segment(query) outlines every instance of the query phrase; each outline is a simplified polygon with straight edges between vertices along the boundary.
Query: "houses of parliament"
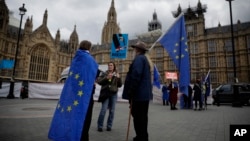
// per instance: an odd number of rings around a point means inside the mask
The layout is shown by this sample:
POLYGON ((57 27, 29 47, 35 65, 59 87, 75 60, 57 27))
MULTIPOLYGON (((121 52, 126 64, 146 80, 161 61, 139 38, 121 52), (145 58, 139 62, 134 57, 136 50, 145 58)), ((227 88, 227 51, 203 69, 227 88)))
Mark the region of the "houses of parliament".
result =
MULTIPOLYGON (((185 17, 186 29, 187 34, 190 59, 190 82, 200 78, 210 70, 211 85, 216 86, 222 83, 234 82, 234 71, 232 45, 230 25, 221 26, 219 22, 217 27, 205 28, 205 14, 207 7, 198 0, 197 5, 191 8, 190 6, 183 10, 179 4, 177 10, 172 12, 174 18, 178 17, 179 14, 183 12, 185 17)), ((75 52, 78 48, 79 42, 76 25, 70 36, 68 41, 60 40, 60 30, 57 31, 56 35, 51 35, 47 22, 49 15, 47 10, 45 10, 42 23, 38 28, 33 29, 33 17, 28 17, 25 22, 24 28, 21 32, 18 54, 17 53, 16 62, 15 79, 18 81, 43 82, 56 82, 60 77, 62 71, 69 66, 75 52)), ((107 64, 111 61, 115 62, 118 70, 124 80, 129 67, 134 57, 133 48, 128 48, 127 59, 111 59, 110 55, 112 39, 113 34, 121 33, 121 29, 117 23, 117 18, 118 14, 116 13, 114 0, 111 0, 111 4, 107 14, 107 21, 104 21, 101 38, 101 44, 97 44, 93 46, 90 52, 96 60, 98 64, 107 64)), ((234 32, 235 52, 236 76, 240 82, 250 82, 250 22, 241 23, 240 21, 233 25, 234 32)), ((0 0, 0 60, 7 59, 14 61, 19 27, 10 24, 9 19, 11 14, 4 0, 0 0)), ((161 76, 161 83, 168 81, 165 77, 165 72, 179 72, 166 51, 160 43, 156 43, 154 47, 150 50, 149 55, 156 66, 161 76)), ((162 26, 160 21, 157 17, 156 11, 154 11, 151 21, 144 24, 148 24, 148 32, 139 34, 135 39, 129 39, 129 45, 134 44, 139 40, 143 41, 148 44, 149 49, 162 34, 162 26)), ((9 80, 12 75, 12 69, 0 69, 0 79, 9 80)))

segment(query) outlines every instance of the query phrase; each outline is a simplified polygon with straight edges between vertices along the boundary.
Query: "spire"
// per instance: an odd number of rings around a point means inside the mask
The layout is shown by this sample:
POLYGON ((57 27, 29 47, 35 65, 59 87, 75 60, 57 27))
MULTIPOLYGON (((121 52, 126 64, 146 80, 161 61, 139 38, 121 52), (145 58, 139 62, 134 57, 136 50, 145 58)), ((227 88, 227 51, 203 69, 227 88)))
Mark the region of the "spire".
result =
POLYGON ((25 24, 24 29, 24 31, 26 34, 30 34, 31 33, 33 28, 32 17, 30 18, 28 17, 25 24))
POLYGON ((114 0, 112 0, 111 5, 111 7, 114 7, 114 0))
POLYGON ((175 18, 179 16, 182 12, 182 9, 179 3, 177 10, 178 11, 173 11, 172 13, 175 18))
POLYGON ((153 20, 157 20, 157 14, 155 9, 153 15, 153 20))
POLYGON ((115 9, 114 0, 112 0, 111 3, 111 5, 108 12, 107 17, 107 21, 105 21, 104 26, 102 30, 102 34, 101 41, 102 39, 101 43, 104 44, 111 43, 112 41, 113 34, 121 33, 120 32, 120 28, 118 24, 117 23, 117 14, 115 9))
POLYGON ((153 20, 152 18, 151 22, 148 23, 148 31, 153 31, 154 30, 161 29, 162 26, 160 21, 157 19, 157 14, 155 9, 153 15, 153 20))
POLYGON ((75 24, 74 29, 70 36, 70 40, 76 40, 77 39, 78 41, 78 35, 76 31, 76 26, 75 24))
POLYGON ((78 42, 79 42, 78 35, 76 31, 76 26, 75 24, 73 32, 71 34, 69 42, 69 48, 70 46, 69 51, 69 52, 73 52, 71 51, 75 52, 77 50, 78 42))
POLYGON ((47 20, 48 16, 47 9, 46 9, 44 14, 43 21, 43 25, 47 25, 47 20))
POLYGON ((180 5, 180 3, 177 10, 178 15, 180 15, 182 11, 182 9, 180 5))
POLYGON ((60 43, 60 30, 58 29, 56 34, 55 43, 58 44, 60 43))
POLYGON ((117 16, 114 4, 114 0, 111 1, 111 6, 108 13, 108 22, 115 22, 116 23, 117 22, 116 17, 117 19, 117 16))
POLYGON ((197 6, 197 12, 200 16, 201 15, 203 14, 203 10, 202 5, 200 1, 201 0, 199 0, 197 6))
POLYGON ((202 5, 200 1, 201 0, 198 0, 197 8, 200 9, 202 9, 202 5))

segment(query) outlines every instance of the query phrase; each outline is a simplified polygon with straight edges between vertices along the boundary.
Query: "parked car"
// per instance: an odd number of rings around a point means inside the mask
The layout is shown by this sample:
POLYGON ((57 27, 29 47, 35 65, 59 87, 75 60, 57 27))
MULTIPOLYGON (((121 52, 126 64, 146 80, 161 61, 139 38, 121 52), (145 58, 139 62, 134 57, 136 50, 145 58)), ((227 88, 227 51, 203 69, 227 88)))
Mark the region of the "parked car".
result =
POLYGON ((250 84, 244 83, 235 83, 233 84, 224 84, 220 85, 216 88, 214 89, 212 93, 213 103, 214 104, 220 105, 220 103, 232 103, 237 102, 241 104, 242 105, 246 105, 244 104, 250 105, 250 84))

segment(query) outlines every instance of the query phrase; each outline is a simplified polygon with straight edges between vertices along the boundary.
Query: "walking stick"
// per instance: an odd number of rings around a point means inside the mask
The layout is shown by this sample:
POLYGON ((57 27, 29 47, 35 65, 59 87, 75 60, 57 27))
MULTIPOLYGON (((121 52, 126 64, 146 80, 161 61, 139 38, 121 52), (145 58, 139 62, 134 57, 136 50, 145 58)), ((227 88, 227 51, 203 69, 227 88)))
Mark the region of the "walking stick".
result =
POLYGON ((126 141, 128 141, 129 132, 130 126, 131 115, 132 105, 132 100, 131 100, 129 114, 128 125, 127 132, 126 141))

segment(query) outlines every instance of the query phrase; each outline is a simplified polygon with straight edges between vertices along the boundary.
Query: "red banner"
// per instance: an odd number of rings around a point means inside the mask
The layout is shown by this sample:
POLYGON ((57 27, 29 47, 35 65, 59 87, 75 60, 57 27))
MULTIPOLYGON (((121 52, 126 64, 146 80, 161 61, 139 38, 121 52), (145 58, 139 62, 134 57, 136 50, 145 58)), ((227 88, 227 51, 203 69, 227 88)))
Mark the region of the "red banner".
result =
POLYGON ((165 75, 166 79, 173 79, 177 80, 178 79, 177 74, 176 72, 165 72, 165 75))

